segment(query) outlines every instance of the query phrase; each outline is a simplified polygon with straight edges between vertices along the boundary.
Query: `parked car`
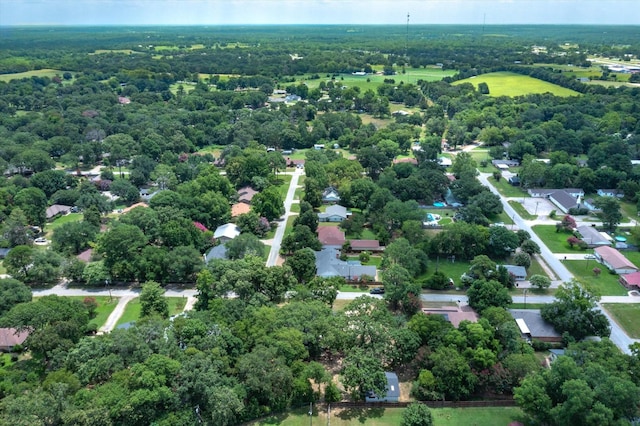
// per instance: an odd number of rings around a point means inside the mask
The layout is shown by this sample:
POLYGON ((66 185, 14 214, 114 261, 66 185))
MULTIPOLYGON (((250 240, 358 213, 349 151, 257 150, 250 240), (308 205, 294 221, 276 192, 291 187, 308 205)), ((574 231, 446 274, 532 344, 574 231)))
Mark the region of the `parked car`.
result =
POLYGON ((596 259, 595 255, 591 254, 588 254, 584 255, 584 258, 588 260, 589 259, 596 259))
POLYGON ((34 240, 35 243, 46 243, 48 242, 46 238, 42 237, 39 237, 34 240))
POLYGON ((370 294, 384 294, 384 288, 382 287, 376 287, 369 290, 370 294))

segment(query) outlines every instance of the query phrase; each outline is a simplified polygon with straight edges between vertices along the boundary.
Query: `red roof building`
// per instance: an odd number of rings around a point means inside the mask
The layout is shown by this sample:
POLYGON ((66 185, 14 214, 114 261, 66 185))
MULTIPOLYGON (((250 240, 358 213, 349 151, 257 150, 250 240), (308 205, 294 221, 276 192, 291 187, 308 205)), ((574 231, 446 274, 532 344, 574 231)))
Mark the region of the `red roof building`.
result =
POLYGON ((629 288, 633 287, 640 288, 640 272, 636 272, 628 274, 622 275, 621 275, 619 280, 622 285, 629 288))
POLYGON ((317 231, 319 240, 323 246, 337 246, 342 247, 346 240, 344 232, 340 230, 337 226, 320 226, 317 231))
POLYGON ((351 251, 370 251, 374 252, 383 251, 384 247, 380 245, 379 240, 350 240, 351 251))
POLYGON ((29 335, 28 331, 17 332, 17 330, 13 328, 0 328, 0 351, 11 351, 15 345, 22 345, 29 335))

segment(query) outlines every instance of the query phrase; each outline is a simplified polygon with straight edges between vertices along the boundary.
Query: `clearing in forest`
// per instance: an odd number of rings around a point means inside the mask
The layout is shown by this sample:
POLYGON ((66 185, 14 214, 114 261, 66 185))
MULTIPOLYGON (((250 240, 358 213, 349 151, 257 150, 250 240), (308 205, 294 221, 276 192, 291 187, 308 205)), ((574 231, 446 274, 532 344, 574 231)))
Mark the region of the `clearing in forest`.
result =
POLYGON ((455 82, 454 85, 466 83, 471 83, 477 88, 480 83, 486 83, 489 88, 489 95, 494 97, 503 96, 508 96, 512 97, 533 94, 551 93, 551 94, 564 97, 571 96, 579 96, 578 92, 538 79, 532 77, 509 72, 496 72, 492 73, 484 74, 455 82))

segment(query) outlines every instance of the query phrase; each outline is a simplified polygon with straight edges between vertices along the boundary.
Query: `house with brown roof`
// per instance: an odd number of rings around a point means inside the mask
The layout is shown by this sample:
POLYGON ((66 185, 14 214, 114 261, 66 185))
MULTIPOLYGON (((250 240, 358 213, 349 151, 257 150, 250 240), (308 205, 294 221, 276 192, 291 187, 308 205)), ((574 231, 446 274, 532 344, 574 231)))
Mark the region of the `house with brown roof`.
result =
POLYGON ((320 226, 317 230, 318 238, 320 242, 323 246, 336 247, 341 248, 346 241, 344 232, 340 230, 337 226, 320 226))
POLYGON ((249 213, 251 209, 251 207, 247 204, 243 202, 238 202, 240 203, 233 204, 231 207, 231 215, 232 217, 236 217, 243 214, 249 213))
POLYGON ((450 306, 438 308, 423 308, 422 312, 427 315, 438 315, 442 316, 456 328, 458 328, 460 323, 463 321, 477 322, 479 318, 478 314, 469 306, 450 306))
POLYGON ((384 251, 385 246, 381 246, 379 240, 365 240, 355 239, 348 242, 350 243, 351 251, 357 252, 366 251, 375 252, 379 252, 384 251))
POLYGON ((10 352, 17 345, 22 345, 29 335, 29 331, 23 331, 19 332, 14 328, 0 328, 0 352, 10 352))
POLYGON ((57 204, 53 204, 53 205, 47 208, 46 211, 46 220, 50 220, 60 215, 65 215, 69 213, 72 207, 70 206, 63 205, 57 204))
POLYGON ((259 192, 248 186, 241 188, 238 191, 238 201, 242 203, 251 204, 253 197, 259 192))
POLYGON ((639 271, 639 268, 630 261, 621 253, 615 248, 607 246, 603 246, 594 248, 594 254, 597 260, 609 269, 619 275, 628 274, 639 271))

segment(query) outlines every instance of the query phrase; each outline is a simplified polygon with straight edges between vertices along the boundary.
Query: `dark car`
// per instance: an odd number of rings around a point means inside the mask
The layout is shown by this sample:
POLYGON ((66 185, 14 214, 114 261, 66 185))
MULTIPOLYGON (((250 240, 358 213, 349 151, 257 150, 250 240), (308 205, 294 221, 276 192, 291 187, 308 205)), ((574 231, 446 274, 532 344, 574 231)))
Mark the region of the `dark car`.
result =
POLYGON ((385 292, 383 287, 376 287, 369 290, 370 294, 384 294, 384 292, 385 292))

